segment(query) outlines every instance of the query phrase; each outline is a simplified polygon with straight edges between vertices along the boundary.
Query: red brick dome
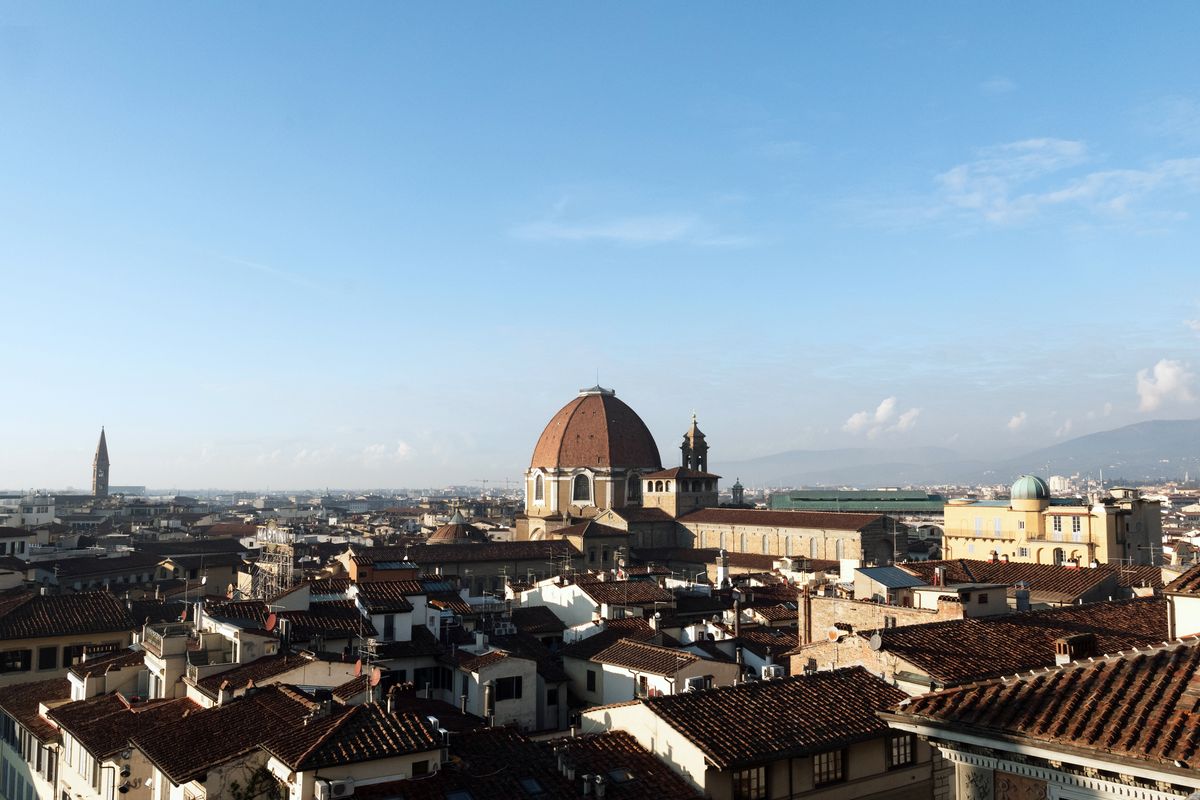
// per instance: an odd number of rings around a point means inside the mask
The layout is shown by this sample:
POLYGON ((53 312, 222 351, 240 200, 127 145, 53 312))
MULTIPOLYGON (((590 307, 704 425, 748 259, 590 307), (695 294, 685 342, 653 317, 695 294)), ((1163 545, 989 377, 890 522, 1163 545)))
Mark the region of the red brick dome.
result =
POLYGON ((657 446, 647 426, 629 406, 617 398, 614 391, 597 386, 583 391, 552 418, 540 436, 531 460, 531 468, 618 468, 661 469, 661 460, 657 446))

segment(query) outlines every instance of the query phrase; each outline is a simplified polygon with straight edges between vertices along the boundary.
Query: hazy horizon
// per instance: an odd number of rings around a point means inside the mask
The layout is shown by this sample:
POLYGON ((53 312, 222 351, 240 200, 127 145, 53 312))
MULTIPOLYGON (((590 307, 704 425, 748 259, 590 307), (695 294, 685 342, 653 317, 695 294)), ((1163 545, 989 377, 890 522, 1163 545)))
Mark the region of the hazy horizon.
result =
POLYGON ((1198 415, 1200 230, 1200 56, 1192 40, 1200 8, 1180 2, 1149 16, 1136 7, 1036 6, 1037 22, 1003 7, 405 5, 169 6, 0 3, 0 111, 3 115, 0 251, 10 358, 0 399, 0 487, 87 487, 100 425, 106 425, 115 486, 432 486, 518 480, 544 424, 584 386, 608 385, 648 423, 668 464, 694 410, 718 464, 797 449, 942 447, 973 454, 1013 454, 1139 421, 1198 415))

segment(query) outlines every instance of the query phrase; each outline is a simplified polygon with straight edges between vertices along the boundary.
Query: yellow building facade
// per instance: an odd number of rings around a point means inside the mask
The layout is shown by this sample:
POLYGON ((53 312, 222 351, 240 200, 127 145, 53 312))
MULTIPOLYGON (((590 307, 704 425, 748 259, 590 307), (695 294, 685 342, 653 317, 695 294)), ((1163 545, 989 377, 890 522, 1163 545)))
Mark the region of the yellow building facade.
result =
POLYGON ((1115 488, 1105 497, 1053 499, 1047 482, 1038 477, 1027 474, 1016 480, 1008 501, 983 501, 953 498, 946 506, 943 545, 944 558, 986 559, 995 558, 1032 563, 1077 565, 1085 568, 1093 563, 1154 564, 1161 553, 1162 529, 1160 504, 1140 497, 1135 489, 1115 488))

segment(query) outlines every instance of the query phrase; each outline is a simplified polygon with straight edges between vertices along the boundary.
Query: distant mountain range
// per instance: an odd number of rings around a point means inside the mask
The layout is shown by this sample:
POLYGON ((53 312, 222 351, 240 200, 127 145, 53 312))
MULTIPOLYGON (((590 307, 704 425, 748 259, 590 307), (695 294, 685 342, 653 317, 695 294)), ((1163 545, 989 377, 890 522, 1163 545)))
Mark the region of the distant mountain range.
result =
POLYGON ((1064 475, 1077 474, 1099 476, 1102 470, 1106 483, 1116 481, 1142 482, 1183 478, 1186 472, 1194 479, 1200 478, 1200 419, 1147 421, 1078 437, 1014 457, 1001 457, 994 460, 971 458, 947 448, 919 447, 892 449, 853 448, 830 450, 794 450, 753 459, 713 464, 725 477, 726 487, 737 477, 747 486, 863 486, 1004 483, 1024 473, 1064 475))

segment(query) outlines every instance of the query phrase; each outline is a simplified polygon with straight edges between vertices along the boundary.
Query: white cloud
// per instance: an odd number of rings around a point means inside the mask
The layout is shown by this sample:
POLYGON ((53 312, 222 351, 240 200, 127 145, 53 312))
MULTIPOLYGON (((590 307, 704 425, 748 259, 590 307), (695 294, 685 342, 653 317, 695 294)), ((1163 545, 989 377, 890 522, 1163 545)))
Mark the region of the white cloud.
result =
POLYGON ((1006 427, 1011 431, 1016 431, 1022 428, 1027 423, 1027 414, 1025 411, 1021 411, 1009 419, 1006 427))
POLYGON ((1140 370, 1136 377, 1137 392, 1139 397, 1139 411, 1155 411, 1165 403, 1192 403, 1195 398, 1190 387, 1195 377, 1182 362, 1163 358, 1153 368, 1140 370))
POLYGON ((1192 319, 1190 320, 1185 320, 1184 324, 1193 331, 1200 334, 1200 319, 1192 319))
POLYGON ((386 462, 398 463, 410 459, 415 453, 414 448, 408 443, 399 439, 394 446, 388 443, 376 443, 364 447, 361 456, 363 463, 369 466, 377 466, 386 462))
POLYGON ((1001 225, 1022 222, 1052 208, 1077 208, 1096 215, 1119 216, 1129 213, 1134 204, 1152 193, 1172 190, 1186 192, 1200 191, 1200 158, 1181 158, 1154 162, 1142 168, 1121 168, 1097 170, 1074 176, 1059 176, 1065 171, 1092 161, 1087 145, 1082 141, 1051 138, 1034 138, 981 149, 973 160, 955 166, 934 177, 939 194, 932 206, 922 213, 925 219, 943 218, 949 215, 974 217, 991 224, 1001 225))
POLYGON ((979 86, 980 91, 989 95, 998 95, 1014 92, 1017 88, 1016 83, 1006 77, 997 76, 981 83, 979 86))
POLYGON ((1168 96, 1145 106, 1140 111, 1143 129, 1150 134, 1167 138, 1183 144, 1193 144, 1200 141, 1200 102, 1190 97, 1182 96, 1168 96))
POLYGON ((1073 422, 1071 418, 1068 418, 1055 432, 1055 438, 1061 438, 1069 434, 1073 427, 1073 422))
POLYGON ((918 408, 912 408, 902 413, 899 418, 895 426, 898 431, 907 431, 914 427, 921 410, 918 408))
POLYGON ((864 433, 872 439, 885 432, 905 432, 913 427, 920 412, 920 408, 911 408, 900 414, 895 424, 888 425, 896 416, 897 398, 893 396, 882 400, 873 412, 867 410, 856 412, 849 417, 843 426, 844 431, 854 434, 864 433))

